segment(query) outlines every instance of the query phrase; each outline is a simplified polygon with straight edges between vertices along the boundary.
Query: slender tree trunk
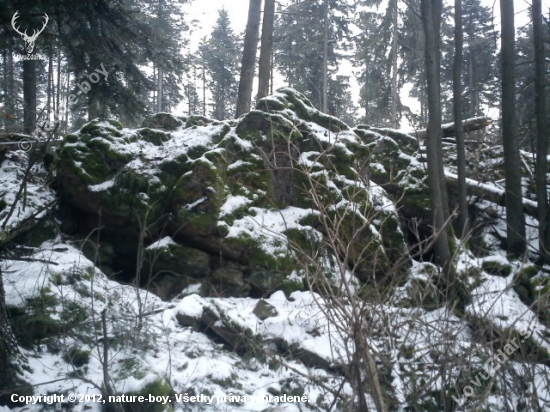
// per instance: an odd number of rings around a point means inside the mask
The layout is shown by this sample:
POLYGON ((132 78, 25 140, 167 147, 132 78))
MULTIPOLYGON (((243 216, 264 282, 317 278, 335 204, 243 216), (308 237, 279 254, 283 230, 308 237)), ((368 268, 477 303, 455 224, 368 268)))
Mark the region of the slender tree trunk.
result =
MULTIPOLYGON (((157 82, 158 91, 157 106, 157 112, 163 112, 163 71, 161 67, 158 67, 157 74, 158 75, 157 82)), ((164 0, 159 0, 158 4, 157 15, 158 23, 159 27, 165 26, 163 19, 164 19, 164 12, 165 4, 164 0)))
POLYGON ((36 128, 36 60, 23 60, 23 78, 24 122, 24 133, 30 134, 33 133, 36 128))
POLYGON ((7 58, 8 92, 9 94, 6 99, 6 110, 9 114, 6 124, 7 128, 7 131, 11 132, 15 130, 16 124, 16 104, 15 99, 16 95, 15 84, 14 68, 13 59, 13 51, 10 49, 7 53, 7 58))
POLYGON ((516 134, 517 134, 515 104, 515 42, 514 9, 513 0, 500 0, 501 16, 501 42, 502 88, 502 130, 504 154, 504 166, 506 186, 507 247, 507 252, 511 255, 519 257, 526 251, 525 229, 525 217, 523 212, 522 199, 521 176, 518 172, 521 168, 521 164, 516 134))
POLYGON ((274 81, 273 83, 274 75, 274 56, 272 52, 271 59, 271 74, 270 79, 271 77, 270 91, 271 96, 274 92, 274 81))
POLYGON ((470 57, 469 62, 469 80, 470 108, 468 116, 469 117, 475 117, 476 113, 476 108, 474 88, 474 77, 473 72, 474 68, 473 61, 473 53, 471 49, 469 52, 470 57))
POLYGON ((542 11, 541 0, 533 0, 532 5, 533 29, 535 61, 535 105, 537 129, 537 143, 535 173, 535 178, 537 198, 539 229, 539 253, 544 262, 550 263, 550 231, 548 225, 549 213, 549 209, 547 187, 547 174, 548 164, 547 160, 548 150, 548 140, 550 137, 548 131, 548 123, 546 115, 545 82, 545 58, 544 43, 542 21, 542 11))
POLYGON ((324 3, 323 36, 323 81, 322 104, 322 110, 324 113, 328 113, 328 53, 329 31, 329 0, 325 0, 324 3))
POLYGON ((205 116, 206 116, 206 69, 204 64, 203 62, 202 69, 202 82, 203 100, 202 115, 205 116))
MULTIPOLYGON (((437 95, 439 112, 437 115, 437 119, 440 130, 441 130, 442 115, 441 108, 441 77, 440 73, 441 61, 441 24, 443 12, 443 4, 442 0, 432 0, 432 21, 434 28, 435 50, 436 50, 435 57, 436 66, 435 67, 435 75, 437 79, 437 87, 438 91, 437 95)), ((445 182, 445 178, 443 160, 443 153, 442 140, 440 137, 437 141, 437 159, 438 163, 437 168, 439 172, 440 191, 442 199, 443 209, 445 219, 449 220, 450 212, 447 187, 445 182)), ((452 231, 452 225, 447 225, 447 235, 451 237, 452 231)))
POLYGON ((11 48, 3 55, 4 71, 4 114, 5 130, 7 133, 15 131, 15 102, 14 73, 13 56, 11 48))
POLYGON ((465 147, 464 140, 464 129, 462 119, 463 112, 462 95, 463 88, 462 83, 463 40, 462 9, 462 0, 455 0, 455 52, 453 68, 453 100, 454 120, 457 148, 458 189, 459 205, 458 217, 457 221, 458 227, 458 236, 463 239, 469 231, 469 224, 467 196, 465 147))
POLYGON ((426 80, 422 77, 425 75, 421 74, 421 81, 422 85, 420 88, 420 118, 422 126, 423 126, 427 124, 426 108, 426 91, 424 85, 426 84, 426 80))
POLYGON ((251 99, 254 76, 254 72, 257 49, 260 22, 261 18, 261 8, 262 0, 250 0, 249 4, 248 19, 245 36, 238 94, 237 103, 236 118, 250 111, 251 105, 251 99))
POLYGON ((159 67, 157 71, 158 75, 158 87, 157 108, 157 112, 161 112, 163 111, 163 107, 162 103, 163 99, 163 70, 159 67))
POLYGON ((52 105, 53 83, 53 56, 50 54, 48 61, 48 67, 47 90, 47 99, 46 108, 47 116, 46 118, 48 123, 49 123, 51 115, 52 109, 52 105))
POLYGON ((441 15, 441 0, 421 0, 422 19, 425 33, 425 59, 427 86, 428 112, 428 121, 426 145, 427 151, 428 175, 428 183, 430 191, 430 198, 433 211, 433 230, 436 237, 434 245, 436 261, 445 269, 446 273, 450 274, 451 254, 448 240, 446 224, 448 217, 445 193, 441 190, 446 181, 442 181, 443 171, 441 141, 441 117, 439 60, 439 31, 441 15))
POLYGON ((271 66, 273 46, 273 33, 275 4, 275 0, 265 0, 264 7, 264 12, 262 28, 261 43, 259 62, 259 77, 257 98, 258 100, 268 95, 269 91, 269 86, 271 75, 271 66))
POLYGON ((67 73, 66 71, 67 80, 66 91, 65 96, 66 94, 65 103, 65 117, 64 122, 67 127, 69 123, 69 103, 68 103, 70 92, 70 72, 67 66, 67 73))
POLYGON ((189 81, 186 87, 188 100, 188 115, 191 116, 192 109, 191 94, 191 89, 189 81))
POLYGON ((4 99, 4 109, 2 113, 2 117, 4 125, 4 131, 8 132, 7 131, 7 119, 6 102, 8 96, 7 77, 7 58, 6 54, 3 54, 2 58, 3 76, 3 82, 2 86, 4 99))
POLYGON ((398 64, 398 0, 393 0, 393 5, 391 9, 394 14, 393 19, 392 52, 392 67, 391 90, 391 127, 395 128, 399 128, 399 121, 397 111, 399 95, 397 88, 398 72, 397 74, 398 64))
POLYGON ((57 76, 56 93, 56 97, 55 110, 59 117, 61 117, 61 103, 60 99, 61 81, 61 54, 60 50, 58 50, 57 59, 57 76))

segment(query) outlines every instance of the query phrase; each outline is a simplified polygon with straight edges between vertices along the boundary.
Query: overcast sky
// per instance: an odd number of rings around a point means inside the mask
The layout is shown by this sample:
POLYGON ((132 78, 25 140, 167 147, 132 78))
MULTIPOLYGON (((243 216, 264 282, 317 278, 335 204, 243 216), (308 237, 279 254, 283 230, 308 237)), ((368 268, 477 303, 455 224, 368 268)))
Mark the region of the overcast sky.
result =
MULTIPOLYGON (((243 34, 246 27, 249 0, 194 0, 189 4, 184 7, 189 18, 198 20, 196 28, 191 34, 191 47, 195 49, 201 38, 210 34, 215 23, 218 17, 218 11, 223 7, 228 11, 231 24, 231 26, 236 33, 243 34)), ((514 0, 516 16, 516 28, 529 23, 528 11, 532 0, 514 0)), ((494 22, 497 29, 500 30, 500 7, 499 0, 480 0, 484 5, 492 10, 495 17, 494 22)), ((349 75, 353 78, 351 64, 342 61, 341 66, 341 74, 349 75)), ((284 78, 281 76, 276 76, 274 85, 274 89, 285 86, 284 78)), ((542 0, 543 13, 548 14, 550 7, 550 0, 542 0)), ((403 93, 402 99, 405 104, 409 103, 406 95, 407 93, 403 93)), ((356 83, 352 78, 352 89, 356 93, 359 87, 354 87, 356 83)), ((380 8, 385 8, 388 0, 383 0, 380 8)), ((354 99, 358 101, 358 95, 355 93, 354 99)), ((453 0, 443 0, 448 3, 453 0)), ((405 129, 407 125, 402 124, 405 129)), ((256 81, 253 86, 256 88, 256 81)), ((254 90, 253 95, 257 92, 254 90)))
MULTIPOLYGON (((197 19, 205 34, 209 34, 218 16, 218 11, 224 6, 228 12, 233 29, 237 32, 244 32, 246 24, 249 0, 193 0, 191 3, 185 6, 185 10, 189 13, 190 17, 197 19)), ((516 15, 516 27, 526 23, 529 19, 527 13, 532 0, 514 0, 516 15)), ((495 24, 499 29, 500 25, 499 0, 481 0, 482 4, 492 9, 495 16, 495 24)), ((550 7, 550 0, 542 0, 543 13, 548 14, 550 7)), ((443 0, 448 4, 452 0, 443 0)), ((383 0, 382 4, 387 3, 383 0)))

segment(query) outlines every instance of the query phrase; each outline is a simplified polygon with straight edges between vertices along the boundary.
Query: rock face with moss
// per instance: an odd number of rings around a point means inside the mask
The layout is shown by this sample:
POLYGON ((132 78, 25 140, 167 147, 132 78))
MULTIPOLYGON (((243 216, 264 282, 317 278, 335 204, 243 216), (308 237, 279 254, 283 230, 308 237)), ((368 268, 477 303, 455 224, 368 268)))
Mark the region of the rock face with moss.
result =
POLYGON ((383 133, 368 130, 368 138, 379 146, 369 147, 365 131, 353 131, 341 121, 316 110, 306 98, 292 89, 282 89, 273 95, 259 101, 256 108, 236 122, 221 122, 199 117, 171 118, 166 113, 149 117, 141 129, 129 130, 114 122, 92 121, 76 133, 67 136, 63 145, 57 150, 55 163, 56 183, 66 210, 72 210, 75 229, 89 231, 101 226, 103 241, 111 244, 116 254, 132 264, 113 263, 114 270, 123 270, 129 279, 139 273, 142 283, 152 284, 166 296, 173 297, 190 285, 198 282, 207 292, 234 296, 261 295, 290 286, 301 289, 303 282, 287 279, 291 273, 299 274, 302 267, 297 262, 296 253, 312 247, 333 258, 346 252, 350 270, 363 281, 390 276, 392 266, 407 254, 397 212, 383 189, 371 184, 368 171, 370 158, 380 145, 386 145, 384 152, 395 150, 383 133), (332 248, 324 248, 322 239, 331 236, 341 238, 332 248), (168 236, 171 244, 155 249, 149 247, 168 236))

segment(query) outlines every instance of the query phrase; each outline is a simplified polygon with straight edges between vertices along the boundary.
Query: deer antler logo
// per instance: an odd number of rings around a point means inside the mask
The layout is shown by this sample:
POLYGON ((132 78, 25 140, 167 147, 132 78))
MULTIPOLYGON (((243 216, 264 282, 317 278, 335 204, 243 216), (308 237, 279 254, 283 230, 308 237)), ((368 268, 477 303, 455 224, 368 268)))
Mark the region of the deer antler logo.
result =
POLYGON ((16 28, 16 21, 19 16, 19 12, 17 10, 12 18, 12 26, 17 33, 21 36, 25 43, 25 48, 28 54, 32 53, 34 48, 35 42, 38 36, 45 28, 49 20, 48 15, 44 13, 45 20, 41 29, 39 30, 34 30, 32 35, 28 36, 26 32, 21 32, 17 26, 16 28))

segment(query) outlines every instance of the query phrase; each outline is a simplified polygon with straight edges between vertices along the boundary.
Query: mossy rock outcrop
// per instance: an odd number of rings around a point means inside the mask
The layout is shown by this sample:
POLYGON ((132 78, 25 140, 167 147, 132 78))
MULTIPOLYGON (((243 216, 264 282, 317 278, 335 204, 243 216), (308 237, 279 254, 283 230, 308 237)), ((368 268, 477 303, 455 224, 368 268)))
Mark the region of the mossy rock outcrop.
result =
MULTIPOLYGON (((287 87, 259 101, 256 108, 236 121, 216 121, 192 115, 184 120, 162 113, 147 118, 142 129, 134 130, 123 129, 117 122, 95 120, 67 137, 56 153, 54 164, 56 175, 55 186, 62 194, 62 206, 78 210, 82 215, 80 231, 86 233, 103 223, 102 236, 117 249, 124 249, 125 261, 132 261, 128 245, 150 244, 167 235, 183 247, 197 250, 197 256, 209 256, 212 262, 217 258, 222 263, 200 271, 213 287, 218 282, 231 295, 258 294, 263 295, 287 284, 286 277, 304 268, 289 245, 321 248, 323 236, 331 236, 331 226, 341 219, 338 233, 346 243, 354 243, 348 258, 351 271, 365 282, 375 277, 393 276, 393 265, 408 254, 396 209, 387 207, 391 202, 382 188, 370 188, 368 167, 376 148, 368 146, 387 141, 386 148, 379 153, 381 159, 391 154, 390 163, 406 168, 408 159, 403 160, 396 140, 386 136, 392 132, 384 130, 355 132, 338 119, 318 111, 303 95, 287 87), (228 276, 231 265, 241 267, 239 276, 228 276), (332 217, 331 224, 318 218, 322 213, 332 217), (372 143, 366 143, 365 133, 372 133, 372 143)), ((187 286, 184 278, 197 278, 195 274, 187 273, 194 264, 192 258, 176 257, 171 245, 169 254, 162 255, 150 272, 165 271, 162 282, 177 286, 157 285, 159 289, 170 289, 169 296, 187 286)), ((408 152, 414 150, 410 136, 397 136, 408 152)), ((342 254, 346 246, 338 250, 323 249, 322 254, 342 254)))
POLYGON ((164 299, 171 299, 179 294, 190 285, 205 282, 211 274, 211 255, 198 249, 188 247, 175 243, 169 236, 154 243, 145 249, 144 262, 143 262, 141 279, 145 280, 144 286, 150 288, 159 296, 164 299))
POLYGON ((187 118, 178 118, 168 113, 157 113, 148 117, 143 121, 142 127, 147 128, 153 128, 167 130, 169 131, 176 130, 187 122, 187 118))
POLYGON ((122 400, 120 403, 124 412, 170 412, 174 411, 173 403, 175 402, 175 393, 168 381, 159 377, 146 385, 139 391, 127 393, 117 396, 122 400), (132 400, 142 396, 145 401, 143 402, 129 402, 128 399, 132 400), (148 399, 153 399, 156 401, 150 402, 148 399))

